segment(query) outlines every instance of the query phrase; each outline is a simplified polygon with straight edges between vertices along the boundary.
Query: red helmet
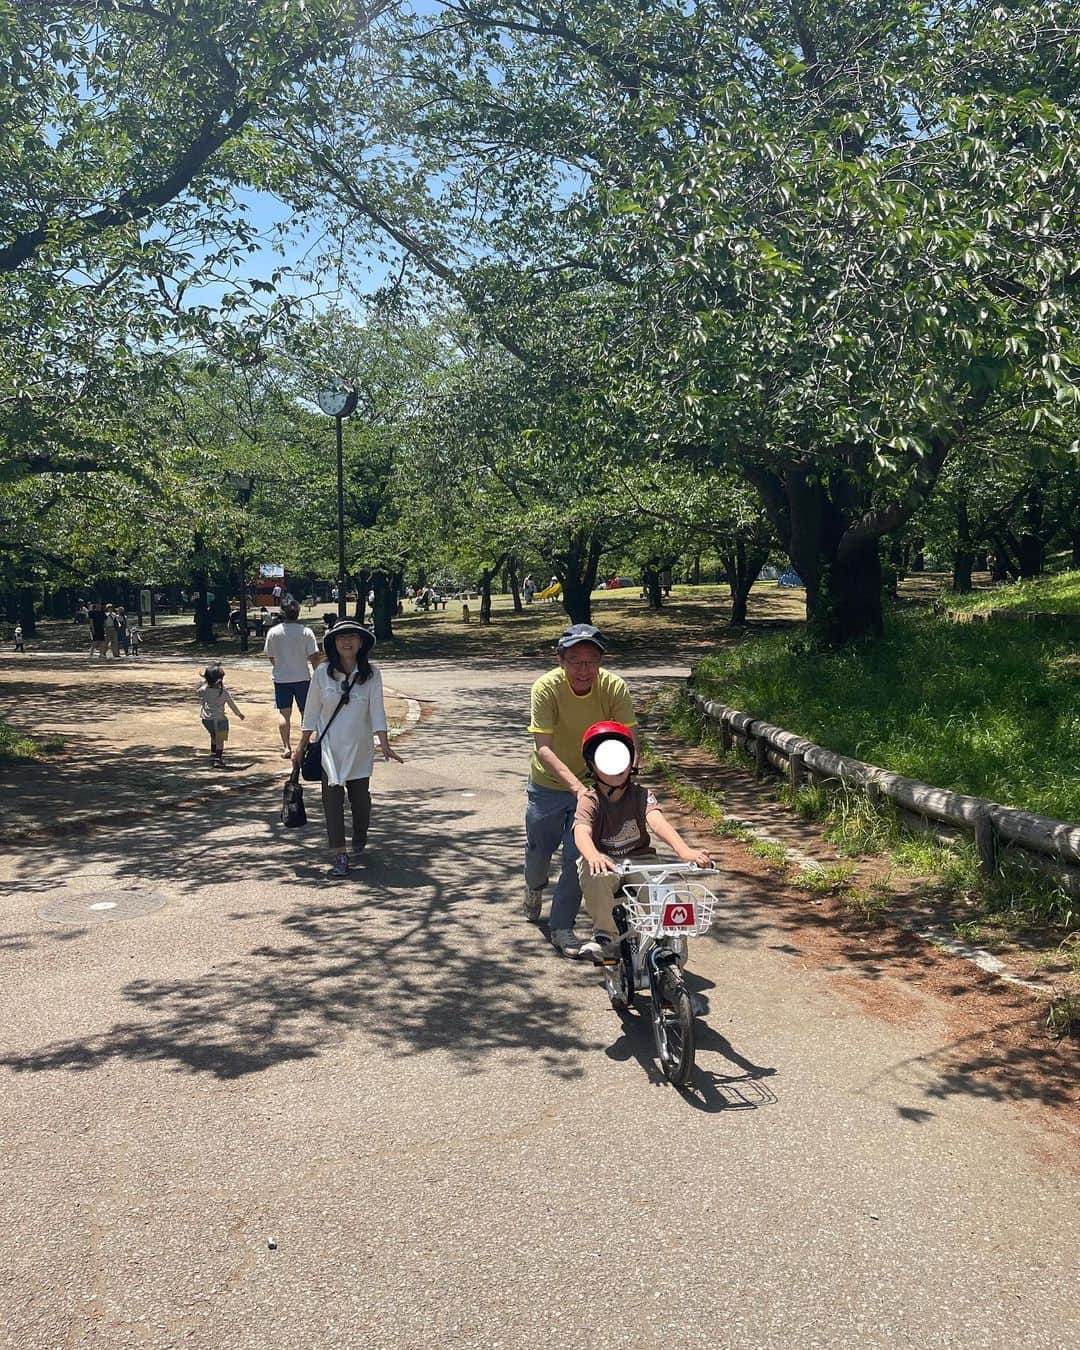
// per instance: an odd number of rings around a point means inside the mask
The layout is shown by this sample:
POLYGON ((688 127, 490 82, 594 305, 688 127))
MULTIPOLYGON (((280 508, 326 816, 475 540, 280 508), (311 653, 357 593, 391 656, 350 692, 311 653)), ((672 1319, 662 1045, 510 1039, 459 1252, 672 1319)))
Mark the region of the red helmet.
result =
POLYGON ((613 740, 622 743, 629 753, 632 764, 635 751, 634 741, 630 730, 623 724, 612 721, 602 721, 592 725, 584 733, 581 746, 583 757, 587 766, 592 769, 596 750, 605 741, 613 740))

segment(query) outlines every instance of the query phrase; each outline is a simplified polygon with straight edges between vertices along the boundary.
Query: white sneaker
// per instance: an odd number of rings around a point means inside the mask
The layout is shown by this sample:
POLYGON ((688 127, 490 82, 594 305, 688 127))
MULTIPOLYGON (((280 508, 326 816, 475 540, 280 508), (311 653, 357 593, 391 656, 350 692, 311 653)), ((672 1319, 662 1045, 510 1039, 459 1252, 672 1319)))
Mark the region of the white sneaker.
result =
POLYGON ((543 888, 531 888, 526 884, 524 891, 524 896, 522 904, 522 910, 525 918, 530 922, 537 923, 540 918, 543 894, 543 888))
POLYGON ((580 946, 578 953, 578 957, 591 959, 596 964, 602 964, 614 960, 617 949, 607 935, 600 934, 593 937, 580 946))
POLYGON ((551 929, 551 941, 556 950, 568 958, 577 959, 580 953, 580 944, 576 932, 572 929, 551 929))

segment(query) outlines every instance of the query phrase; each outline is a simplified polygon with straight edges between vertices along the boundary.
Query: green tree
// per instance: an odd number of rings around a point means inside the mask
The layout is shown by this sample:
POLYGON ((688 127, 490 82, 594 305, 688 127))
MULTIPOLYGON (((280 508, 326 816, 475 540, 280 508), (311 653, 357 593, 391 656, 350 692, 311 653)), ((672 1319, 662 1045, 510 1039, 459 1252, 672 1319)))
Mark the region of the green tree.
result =
POLYGON ((257 247, 235 188, 262 184, 267 173, 260 130, 290 119, 316 119, 327 97, 326 76, 345 69, 386 0, 311 0, 298 6, 289 0, 173 0, 168 4, 67 0, 45 5, 1 1, 0 22, 6 76, 0 83, 0 474, 10 481, 26 474, 143 469, 156 397, 174 374, 173 358, 181 345, 199 341, 232 362, 257 360, 264 330, 287 300, 275 296, 275 277, 234 282, 235 265, 257 247))
POLYGON ((553 10, 531 3, 457 0, 453 24, 412 22, 389 55, 385 127, 411 150, 397 170, 361 168, 356 148, 373 129, 347 107, 314 147, 313 172, 327 180, 358 231, 379 230, 458 295, 507 348, 534 367, 553 364, 553 293, 592 311, 601 347, 578 390, 594 394, 597 441, 634 414, 643 451, 656 443, 740 471, 759 493, 776 533, 807 583, 808 615, 816 635, 833 644, 881 631, 880 539, 901 527, 929 497, 948 458, 998 399, 1023 400, 1034 425, 1060 417, 1077 398, 1073 339, 1078 231, 1076 36, 1060 3, 1010 4, 1007 24, 992 4, 869 0, 839 9, 825 0, 731 8, 650 0, 636 7, 570 0, 553 10))

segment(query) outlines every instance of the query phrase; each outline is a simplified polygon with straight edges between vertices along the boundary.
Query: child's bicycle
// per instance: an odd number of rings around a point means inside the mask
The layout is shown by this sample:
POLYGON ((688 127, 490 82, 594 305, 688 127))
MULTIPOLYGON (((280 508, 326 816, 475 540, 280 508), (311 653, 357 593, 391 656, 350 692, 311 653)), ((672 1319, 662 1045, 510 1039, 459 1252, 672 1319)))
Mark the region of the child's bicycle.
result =
POLYGON ((678 1087, 686 1086, 692 1077, 695 1055, 694 1014, 691 996, 685 986, 682 969, 686 959, 688 937, 704 934, 711 925, 716 898, 699 878, 716 875, 718 870, 685 863, 638 865, 631 861, 621 864, 620 872, 644 874, 646 881, 623 884, 625 903, 614 906, 613 915, 618 933, 617 954, 603 963, 605 984, 612 1006, 619 1012, 632 1008, 636 992, 647 988, 651 996, 651 1020, 657 1054, 664 1077, 678 1087))

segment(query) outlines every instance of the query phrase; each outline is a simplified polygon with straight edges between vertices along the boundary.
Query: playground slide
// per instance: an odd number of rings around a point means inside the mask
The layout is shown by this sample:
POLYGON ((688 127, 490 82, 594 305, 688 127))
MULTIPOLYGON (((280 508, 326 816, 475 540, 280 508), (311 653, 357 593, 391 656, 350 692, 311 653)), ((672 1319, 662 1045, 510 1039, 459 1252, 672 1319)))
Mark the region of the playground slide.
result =
POLYGON ((541 600, 555 598, 561 594, 561 583, 556 583, 549 586, 536 594, 535 598, 541 600))

